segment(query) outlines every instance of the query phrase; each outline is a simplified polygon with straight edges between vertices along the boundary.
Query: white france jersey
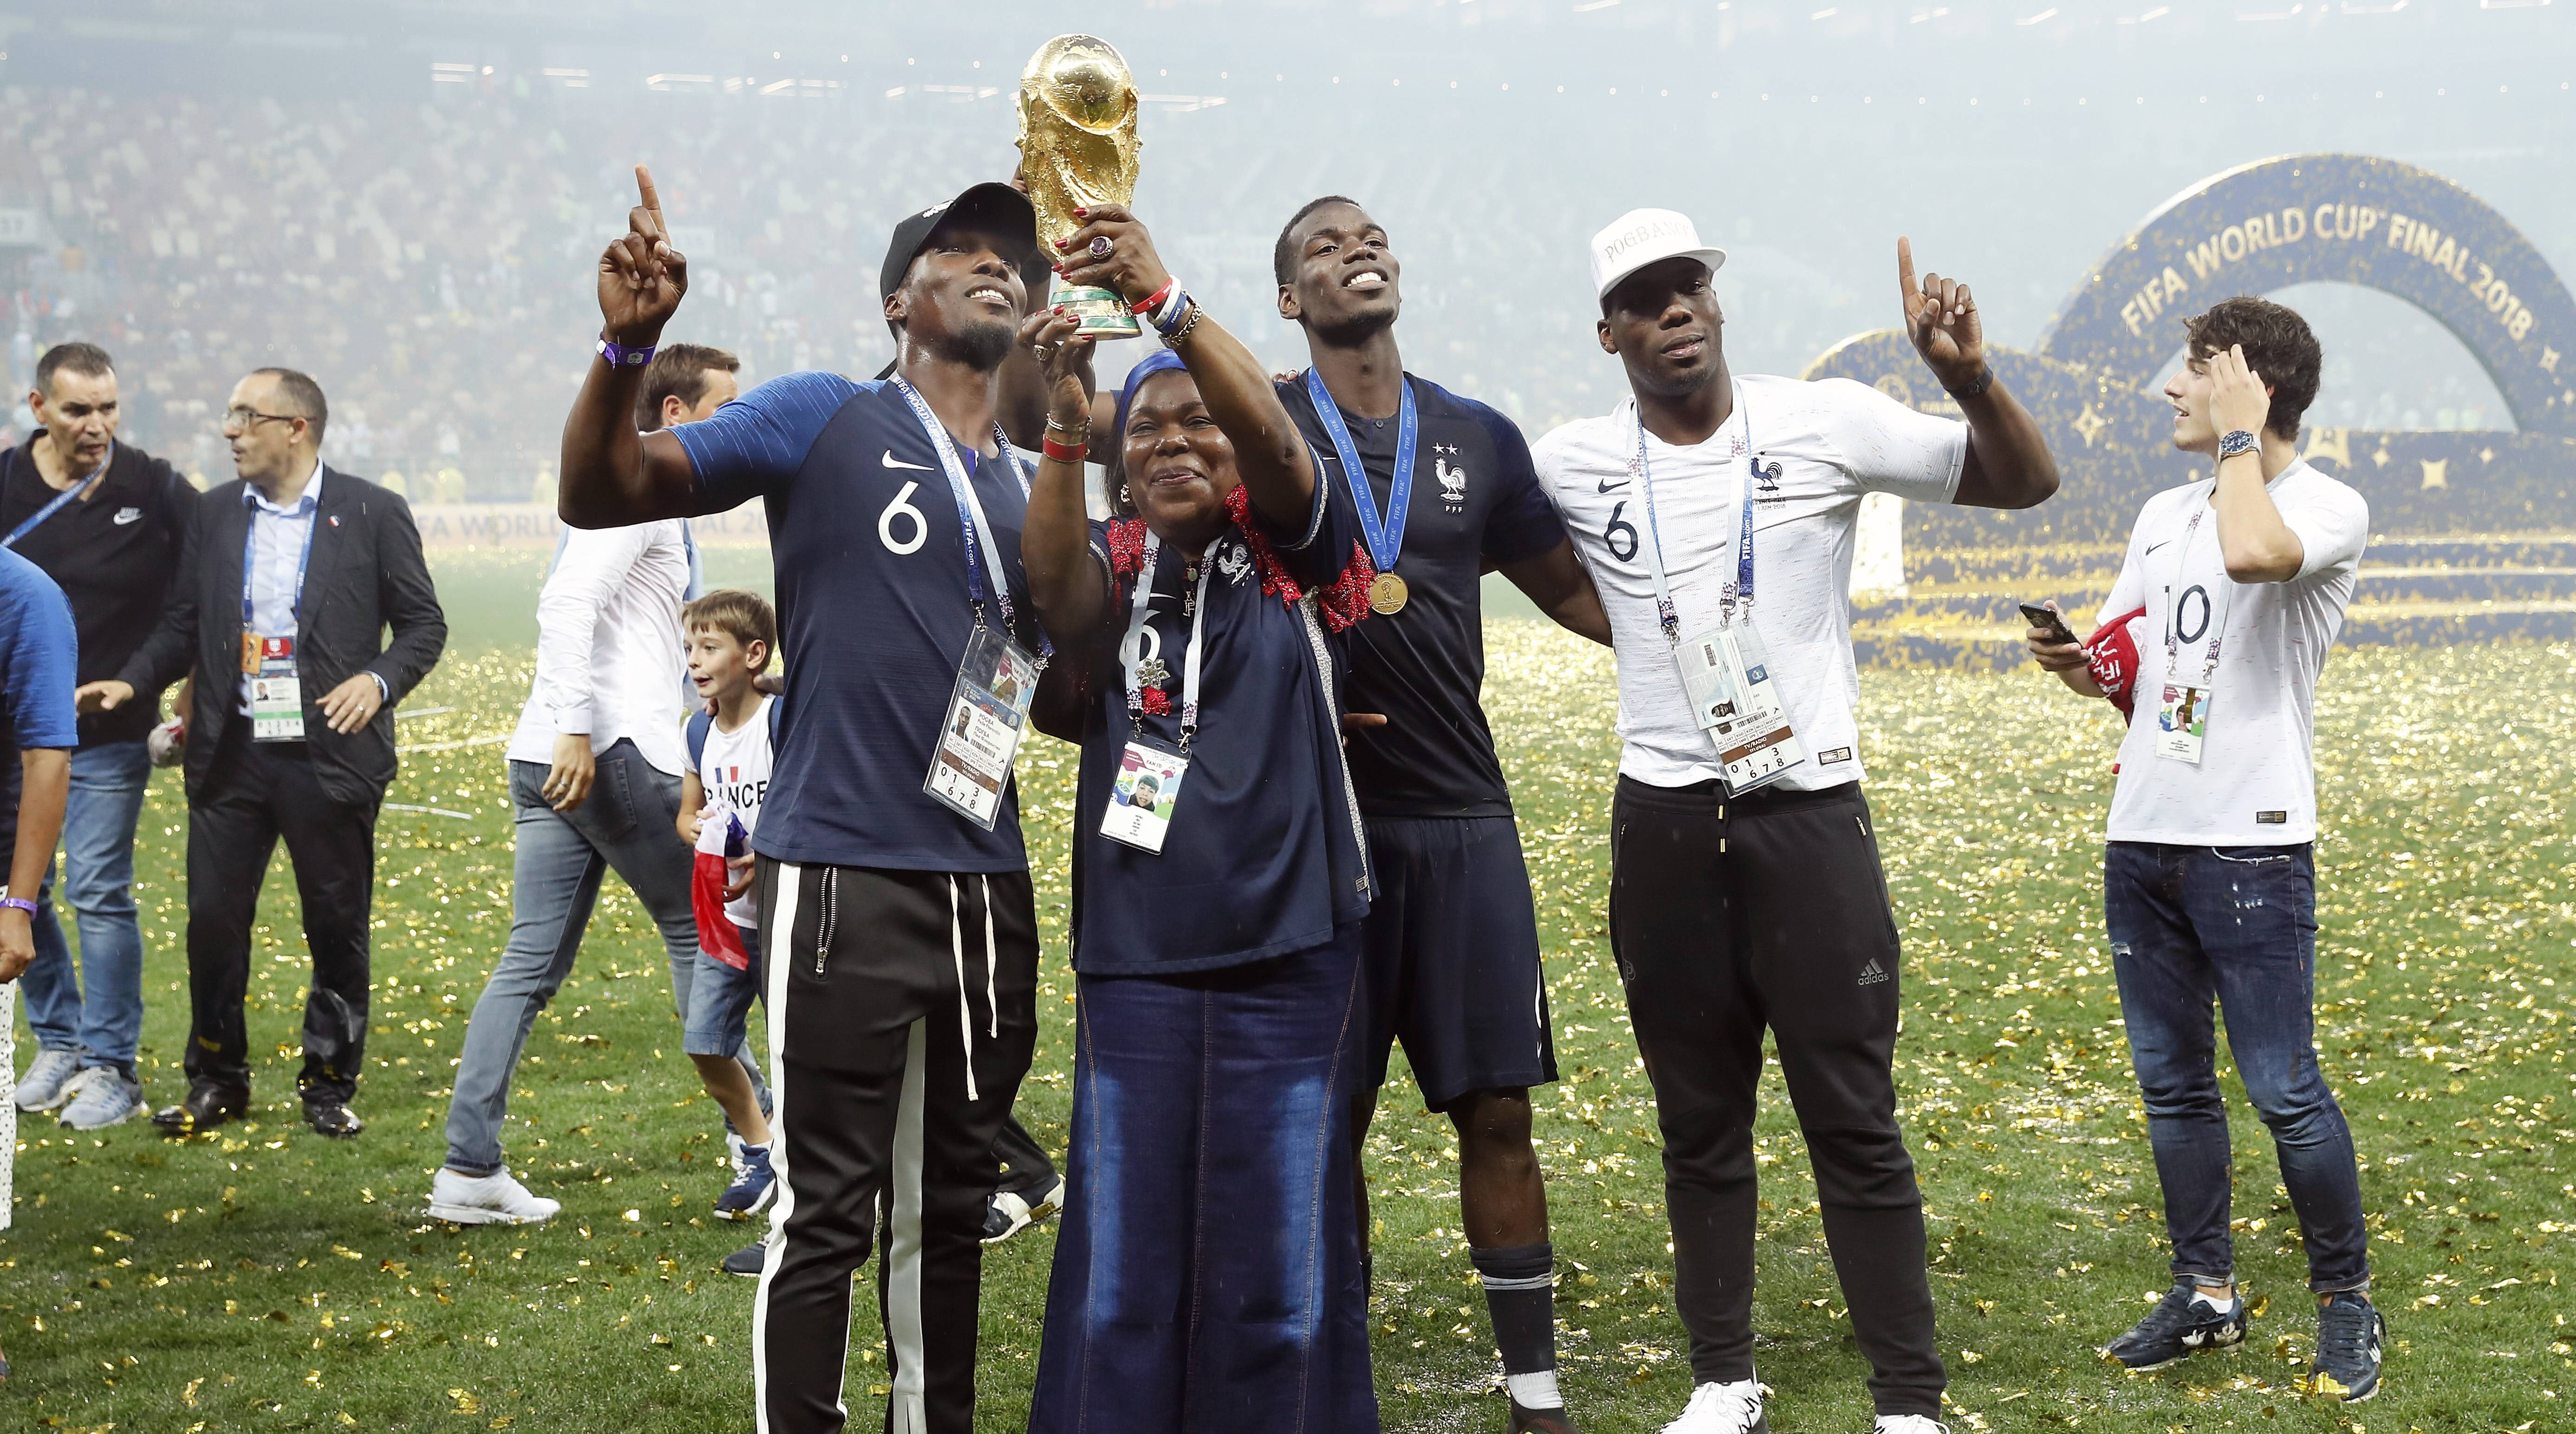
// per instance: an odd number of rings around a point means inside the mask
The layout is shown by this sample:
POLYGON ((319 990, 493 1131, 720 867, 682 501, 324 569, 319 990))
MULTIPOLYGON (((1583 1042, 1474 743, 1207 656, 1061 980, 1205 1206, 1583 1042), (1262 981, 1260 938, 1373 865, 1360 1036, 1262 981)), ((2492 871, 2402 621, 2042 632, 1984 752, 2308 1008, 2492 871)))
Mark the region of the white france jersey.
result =
POLYGON ((2299 574, 2287 582, 2240 584, 2227 577, 2206 479, 2153 495, 2140 512, 2120 571, 2095 625, 2143 608, 2134 714, 2122 745, 2107 829, 2108 840, 2206 846, 2292 846, 2315 840, 2313 721, 2315 691, 2327 654, 2354 593, 2368 529, 2368 503, 2356 490, 2299 461, 2266 484, 2271 501, 2305 550, 2299 574), (2167 634, 2175 639, 2171 665, 2186 683, 2199 686, 2211 643, 2222 635, 2201 758, 2197 765, 2156 756, 2158 708, 2169 669, 2167 634))
MULTIPOLYGON (((1756 621, 1771 670, 1808 759, 1774 784, 1791 790, 1821 790, 1864 778, 1854 713, 1859 687, 1851 643, 1848 586, 1862 496, 1880 491, 1917 501, 1953 501, 1968 451, 1965 424, 1924 415, 1854 380, 1736 379, 1737 409, 1710 439, 1682 448, 1646 436, 1662 555, 1685 637, 1717 623, 1723 587, 1737 576, 1736 538, 1747 432, 1765 475, 1754 491, 1756 621)), ((1708 736, 1691 718, 1674 654, 1657 620, 1646 505, 1630 470, 1639 431, 1633 398, 1607 416, 1566 423, 1533 445, 1534 463, 1599 591, 1615 637, 1623 775, 1653 786, 1678 787, 1719 778, 1722 770, 1708 736)))
MULTIPOLYGON (((764 697, 749 718, 731 733, 710 722, 699 762, 700 783, 706 800, 696 851, 720 856, 724 855, 728 813, 739 819, 747 835, 755 831, 772 774, 773 760, 770 709, 777 697, 764 697)), ((757 927, 757 894, 748 891, 726 905, 726 916, 739 928, 757 927)))

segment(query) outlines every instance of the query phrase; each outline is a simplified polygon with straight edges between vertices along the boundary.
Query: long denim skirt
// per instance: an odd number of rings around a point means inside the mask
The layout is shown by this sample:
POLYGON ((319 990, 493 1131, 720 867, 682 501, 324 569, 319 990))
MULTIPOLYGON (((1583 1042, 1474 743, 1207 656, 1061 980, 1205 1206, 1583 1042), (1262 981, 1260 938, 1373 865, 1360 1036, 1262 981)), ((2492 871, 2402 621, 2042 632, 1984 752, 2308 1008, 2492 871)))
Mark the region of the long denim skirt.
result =
POLYGON ((1359 1036, 1359 926, 1353 922, 1322 947, 1218 970, 1165 976, 1080 979, 1068 1206, 1056 1246, 1030 1430, 1038 1434, 1377 1434, 1348 1112, 1359 1036))

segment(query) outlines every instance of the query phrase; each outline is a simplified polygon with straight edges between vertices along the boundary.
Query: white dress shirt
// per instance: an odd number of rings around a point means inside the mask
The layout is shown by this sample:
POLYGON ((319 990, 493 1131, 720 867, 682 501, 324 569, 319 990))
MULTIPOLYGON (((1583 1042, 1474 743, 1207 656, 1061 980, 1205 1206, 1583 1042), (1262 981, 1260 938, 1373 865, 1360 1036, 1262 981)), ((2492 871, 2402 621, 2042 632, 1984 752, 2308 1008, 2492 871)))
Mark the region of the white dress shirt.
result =
POLYGON ((595 754, 626 738, 655 769, 677 777, 687 765, 678 695, 686 664, 678 614, 690 576, 682 521, 664 520, 609 530, 568 530, 538 602, 539 638, 532 691, 506 754, 510 760, 550 764, 557 735, 586 732, 595 754))

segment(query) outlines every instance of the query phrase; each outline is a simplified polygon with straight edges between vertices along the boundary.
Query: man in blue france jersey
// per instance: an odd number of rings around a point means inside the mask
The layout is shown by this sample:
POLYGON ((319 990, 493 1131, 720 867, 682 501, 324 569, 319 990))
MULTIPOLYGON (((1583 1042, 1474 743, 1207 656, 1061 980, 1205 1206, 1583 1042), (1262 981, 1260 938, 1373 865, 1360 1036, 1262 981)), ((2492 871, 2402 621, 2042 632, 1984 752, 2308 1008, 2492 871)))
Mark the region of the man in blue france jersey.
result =
POLYGON ((704 421, 639 435, 629 417, 644 361, 687 287, 649 176, 638 168, 642 202, 599 262, 604 335, 564 433, 559 510, 567 524, 594 527, 720 512, 757 497, 767 504, 788 693, 770 795, 755 835, 776 1112, 773 1165, 781 1184, 752 1327, 758 1429, 778 1434, 841 1431, 851 1278, 876 1241, 893 1431, 966 1434, 972 1429, 982 1223, 998 1173, 993 1141, 1033 1056, 1036 949, 1034 901, 1003 749, 998 789, 951 804, 928 793, 932 776, 951 794, 952 696, 962 672, 991 690, 996 636, 1015 634, 1026 667, 1040 648, 1017 552, 1028 482, 996 428, 997 372, 1015 340, 1035 231, 1029 201, 1004 184, 981 184, 898 223, 880 276, 885 318, 900 342, 894 377, 873 383, 806 371, 767 381, 704 421))
POLYGON ((1347 746, 1379 890, 1366 924, 1364 966, 1369 1022, 1352 1129, 1363 1142, 1394 1040, 1401 1039, 1427 1108, 1450 1116, 1459 1137, 1462 1217, 1507 1376, 1514 1434, 1571 1434, 1554 1375, 1551 1254, 1543 1179, 1531 1145, 1528 1087, 1556 1079, 1532 896, 1502 769, 1479 701, 1484 662, 1480 599, 1482 573, 1498 569, 1559 624, 1606 645, 1609 631, 1595 592, 1534 472, 1523 436, 1500 412, 1404 373, 1394 334, 1401 271, 1383 229, 1355 202, 1335 195, 1306 204, 1281 232, 1273 256, 1280 314, 1305 329, 1312 368, 1280 387, 1286 407, 1314 447, 1322 482, 1344 486, 1359 505, 1378 574, 1371 596, 1375 617, 1350 630, 1347 746))

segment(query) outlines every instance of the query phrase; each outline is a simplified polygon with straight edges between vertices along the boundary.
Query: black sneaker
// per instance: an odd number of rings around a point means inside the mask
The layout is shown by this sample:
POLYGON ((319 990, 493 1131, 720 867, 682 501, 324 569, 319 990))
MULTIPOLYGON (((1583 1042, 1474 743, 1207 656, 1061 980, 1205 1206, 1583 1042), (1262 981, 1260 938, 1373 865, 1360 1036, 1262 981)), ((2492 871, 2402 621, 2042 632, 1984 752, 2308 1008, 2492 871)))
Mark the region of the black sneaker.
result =
POLYGON ((2386 1321, 2362 1292, 2343 1292, 2333 1295, 2320 1311, 2316 1355, 2309 1373, 2306 1390, 2309 1395, 2348 1403, 2369 1400, 2379 1391, 2386 1321))
POLYGON ((2199 1287, 2187 1280, 2178 1282, 2144 1319, 2100 1351, 2104 1358, 2137 1372, 2170 1366, 2196 1351, 2237 1345, 2244 1339, 2247 1326, 2246 1305, 2240 1291, 2227 1311, 2220 1312, 2199 1297, 2199 1287))
POLYGON ((1537 1410, 1528 1409, 1506 1395, 1509 1405, 1511 1434, 1579 1434, 1564 1407, 1537 1410))
POLYGON ((1036 1222, 1056 1213, 1062 1208, 1069 1187, 1060 1177, 1032 1203, 1025 1197, 1013 1191, 997 1191, 988 1197, 987 1212, 981 1237, 982 1243, 989 1245, 1006 1240, 1036 1222))
POLYGON ((770 1242, 775 1235, 765 1234, 762 1238, 743 1248, 727 1255, 721 1262, 721 1268, 727 1274, 756 1279, 763 1274, 770 1242))

